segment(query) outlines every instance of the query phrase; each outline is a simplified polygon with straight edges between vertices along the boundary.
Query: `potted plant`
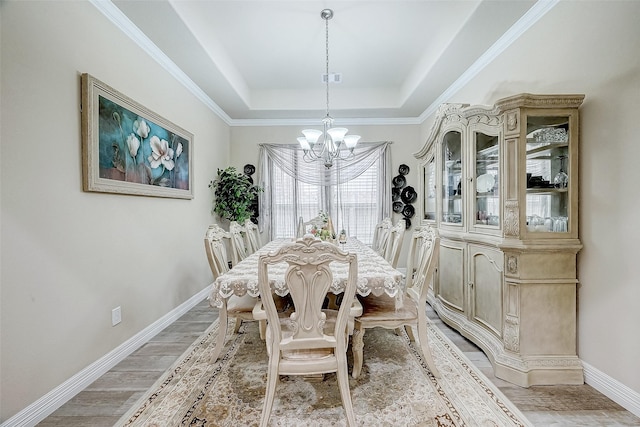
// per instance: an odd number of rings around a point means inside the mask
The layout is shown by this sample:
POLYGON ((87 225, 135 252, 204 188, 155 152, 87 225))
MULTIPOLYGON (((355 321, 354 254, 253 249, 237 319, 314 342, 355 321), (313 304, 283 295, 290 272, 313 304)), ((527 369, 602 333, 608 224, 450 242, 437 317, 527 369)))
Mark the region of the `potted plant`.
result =
POLYGON ((257 201, 258 192, 262 190, 259 186, 253 185, 249 177, 245 174, 238 172, 235 167, 228 167, 225 169, 217 169, 217 179, 210 182, 209 187, 213 189, 214 194, 213 207, 212 212, 229 221, 236 221, 240 224, 244 224, 245 220, 251 218, 253 211, 252 205, 257 201))

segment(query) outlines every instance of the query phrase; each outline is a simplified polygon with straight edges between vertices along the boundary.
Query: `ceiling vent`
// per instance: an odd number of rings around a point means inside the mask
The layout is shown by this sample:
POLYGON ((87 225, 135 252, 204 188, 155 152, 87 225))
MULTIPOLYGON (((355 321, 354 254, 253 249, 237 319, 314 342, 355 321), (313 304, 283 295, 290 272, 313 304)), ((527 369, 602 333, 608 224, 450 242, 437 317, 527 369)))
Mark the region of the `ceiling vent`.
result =
POLYGON ((342 81, 342 74, 340 73, 329 73, 328 75, 326 74, 322 74, 322 83, 341 83, 342 81))

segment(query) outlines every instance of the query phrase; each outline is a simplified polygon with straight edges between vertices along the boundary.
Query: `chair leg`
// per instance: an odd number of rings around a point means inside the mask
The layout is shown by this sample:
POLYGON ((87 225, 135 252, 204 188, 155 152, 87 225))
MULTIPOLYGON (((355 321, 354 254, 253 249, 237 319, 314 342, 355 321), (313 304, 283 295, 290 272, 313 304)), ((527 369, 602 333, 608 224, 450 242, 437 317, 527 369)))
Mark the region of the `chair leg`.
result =
POLYGON ((266 335, 266 327, 267 325, 266 320, 260 320, 259 323, 259 331, 261 340, 263 340, 264 342, 266 335))
POLYGON ((218 318, 219 322, 218 335, 216 341, 216 346, 211 357, 211 363, 216 362, 223 348, 225 343, 228 325, 227 305, 225 300, 223 304, 222 308, 220 308, 218 318))
POLYGON ((343 404, 347 419, 347 425, 350 426, 355 427, 356 425, 349 385, 347 362, 345 353, 343 353, 343 357, 338 357, 337 379, 343 404))
POLYGON ((409 325, 405 325, 404 328, 406 332, 409 337, 411 342, 416 342, 415 337, 413 333, 413 328, 409 325))
POLYGON ((427 331, 426 316, 421 322, 419 318, 419 320, 417 328, 420 345, 421 350, 426 363, 432 373, 436 378, 440 378, 440 374, 436 367, 428 344, 427 331))
POLYGON ((363 327, 362 323, 356 320, 353 335, 352 341, 353 365, 352 376, 355 380, 360 375, 363 364, 363 350, 364 344, 363 337, 365 332, 365 328, 363 327))
POLYGON ((242 324, 242 319, 238 317, 236 320, 234 330, 234 334, 238 334, 240 328, 242 324))
MULTIPOLYGON (((264 404, 263 407, 260 425, 260 427, 267 427, 270 417, 274 400, 276 388, 279 378, 277 360, 274 364, 270 359, 268 370, 264 404)), ((272 355, 272 357, 277 357, 277 355, 275 356, 272 355)))

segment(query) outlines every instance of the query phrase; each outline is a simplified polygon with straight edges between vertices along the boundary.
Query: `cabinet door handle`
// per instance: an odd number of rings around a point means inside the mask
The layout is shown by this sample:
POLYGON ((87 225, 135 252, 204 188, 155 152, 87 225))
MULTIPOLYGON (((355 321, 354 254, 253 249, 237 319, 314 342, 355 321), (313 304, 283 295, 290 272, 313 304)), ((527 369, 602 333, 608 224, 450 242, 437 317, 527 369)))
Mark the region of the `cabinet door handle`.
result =
POLYGON ((474 284, 473 282, 469 282, 468 285, 469 287, 473 288, 474 284))

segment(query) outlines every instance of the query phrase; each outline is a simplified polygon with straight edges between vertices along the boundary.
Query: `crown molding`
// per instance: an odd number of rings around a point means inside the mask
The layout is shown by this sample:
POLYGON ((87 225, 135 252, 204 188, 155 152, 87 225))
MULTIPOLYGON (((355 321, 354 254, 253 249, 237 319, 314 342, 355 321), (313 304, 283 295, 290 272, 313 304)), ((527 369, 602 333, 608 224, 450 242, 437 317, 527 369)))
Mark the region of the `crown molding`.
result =
POLYGON ((225 122, 230 126, 232 119, 195 83, 155 44, 118 8, 109 0, 88 0, 94 6, 126 35, 129 37, 155 60, 180 83, 184 85, 187 89, 225 122))
MULTIPOLYGON (((318 119, 232 119, 230 125, 235 127, 280 126, 318 126, 322 121, 318 119)), ((348 125, 352 126, 359 125, 419 125, 423 122, 417 117, 404 117, 402 118, 334 118, 334 125, 348 125)))
POLYGON ((539 0, 479 58, 450 86, 419 116, 421 122, 423 122, 437 111, 440 105, 447 102, 451 97, 465 86, 479 73, 503 52, 541 18, 549 11, 558 4, 560 0, 539 0))
MULTIPOLYGON (((136 26, 109 0, 89 0, 96 8, 154 59, 168 72, 228 125, 233 127, 248 126, 289 126, 316 125, 317 121, 302 119, 233 119, 223 110, 136 26)), ((360 118, 336 120, 338 122, 353 125, 408 125, 421 124, 428 118, 436 112, 439 106, 447 101, 467 84, 535 23, 557 4, 561 0, 538 0, 522 17, 477 60, 418 117, 392 118, 360 118)))

